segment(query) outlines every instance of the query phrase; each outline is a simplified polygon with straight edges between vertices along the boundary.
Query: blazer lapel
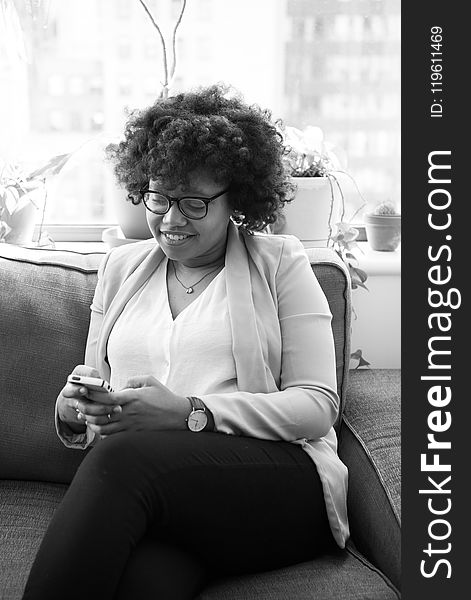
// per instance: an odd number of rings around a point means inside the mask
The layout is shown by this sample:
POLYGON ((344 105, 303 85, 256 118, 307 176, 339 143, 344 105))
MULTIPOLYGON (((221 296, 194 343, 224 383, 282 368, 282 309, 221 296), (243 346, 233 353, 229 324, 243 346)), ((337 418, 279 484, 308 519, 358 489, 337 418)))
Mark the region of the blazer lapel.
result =
POLYGON ((226 256, 226 276, 227 294, 232 333, 233 354, 235 363, 239 390, 244 391, 270 392, 266 374, 266 368, 256 321, 255 310, 252 293, 252 285, 257 283, 252 281, 249 264, 249 256, 244 242, 241 235, 235 225, 231 222, 229 226, 226 256))

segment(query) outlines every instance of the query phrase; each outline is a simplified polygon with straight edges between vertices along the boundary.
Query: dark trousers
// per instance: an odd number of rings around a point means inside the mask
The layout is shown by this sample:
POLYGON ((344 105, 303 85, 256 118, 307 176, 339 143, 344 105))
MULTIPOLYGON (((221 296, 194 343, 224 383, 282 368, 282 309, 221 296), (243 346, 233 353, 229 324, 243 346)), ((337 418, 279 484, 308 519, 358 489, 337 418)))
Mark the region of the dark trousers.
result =
POLYGON ((290 443, 267 441, 221 434, 165 431, 116 434, 100 441, 85 457, 52 520, 38 552, 27 583, 24 599, 49 600, 66 598, 70 600, 165 598, 193 598, 209 579, 222 575, 267 570, 307 560, 334 544, 327 519, 321 484, 314 464, 301 447, 290 443))

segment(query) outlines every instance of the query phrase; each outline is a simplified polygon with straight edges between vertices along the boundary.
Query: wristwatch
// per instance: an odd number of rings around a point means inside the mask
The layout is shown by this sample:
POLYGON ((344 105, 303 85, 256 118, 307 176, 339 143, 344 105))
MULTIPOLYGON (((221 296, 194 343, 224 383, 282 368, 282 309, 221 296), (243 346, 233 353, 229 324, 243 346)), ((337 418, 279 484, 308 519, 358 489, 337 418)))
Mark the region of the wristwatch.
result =
POLYGON ((208 423, 208 416, 206 412, 206 407, 201 399, 197 397, 189 396, 188 399, 191 405, 192 409, 187 419, 187 425, 189 430, 195 432, 199 432, 203 431, 206 427, 208 423))

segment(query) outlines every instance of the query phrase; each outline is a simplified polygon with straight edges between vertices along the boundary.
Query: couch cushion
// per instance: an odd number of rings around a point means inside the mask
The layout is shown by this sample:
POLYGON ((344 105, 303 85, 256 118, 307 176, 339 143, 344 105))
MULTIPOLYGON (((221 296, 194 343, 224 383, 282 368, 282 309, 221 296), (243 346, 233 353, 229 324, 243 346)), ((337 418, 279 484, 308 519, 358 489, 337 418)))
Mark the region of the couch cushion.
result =
POLYGON ((61 484, 18 481, 0 481, 0 598, 11 600, 20 600, 32 564, 46 529, 55 509, 65 493, 66 486, 61 484))
MULTIPOLYGON (((302 564, 274 571, 221 580, 211 585, 199 596, 199 600, 245 600, 249 598, 260 600, 341 600, 391 600, 399 598, 395 589, 382 575, 354 550, 339 551, 302 564)), ((65 485, 17 481, 0 481, 0 598, 11 600, 20 600, 29 571, 46 528, 66 489, 65 485)))
POLYGON ((401 508, 400 501, 401 468, 400 417, 400 370, 351 370, 349 381, 348 398, 339 439, 339 455, 349 470, 348 510, 351 533, 357 547, 368 559, 385 573, 396 586, 400 587, 401 508))
POLYGON ((397 600, 400 596, 392 584, 357 552, 353 548, 320 557, 314 560, 274 571, 260 573, 226 579, 211 585, 199 595, 197 600, 245 600, 250 599, 267 600, 397 600))
POLYGON ((53 416, 55 400, 73 366, 83 362, 90 303, 96 283, 96 271, 103 254, 84 254, 47 250, 30 250, 2 244, 0 248, 0 309, 1 313, 0 344, 2 356, 0 366, 0 477, 61 482, 70 481, 84 453, 65 448, 56 435, 53 416))

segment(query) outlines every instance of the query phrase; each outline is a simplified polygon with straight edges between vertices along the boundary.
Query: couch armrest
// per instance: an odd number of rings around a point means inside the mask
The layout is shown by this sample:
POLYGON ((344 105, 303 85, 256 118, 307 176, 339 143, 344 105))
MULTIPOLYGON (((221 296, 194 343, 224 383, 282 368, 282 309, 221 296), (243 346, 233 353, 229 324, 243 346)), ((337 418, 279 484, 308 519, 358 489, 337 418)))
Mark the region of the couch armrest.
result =
POLYGON ((396 587, 400 588, 400 473, 401 469, 400 436, 400 370, 351 370, 345 409, 339 439, 339 455, 349 470, 348 507, 352 542, 365 556, 372 563, 387 575, 396 587))
POLYGON ((312 268, 327 299, 332 316, 332 330, 334 338, 336 360, 337 390, 340 400, 339 414, 335 426, 336 431, 339 431, 346 396, 350 359, 351 298, 351 283, 349 274, 344 262, 339 257, 337 253, 329 248, 307 248, 306 252, 312 268))

